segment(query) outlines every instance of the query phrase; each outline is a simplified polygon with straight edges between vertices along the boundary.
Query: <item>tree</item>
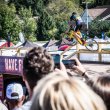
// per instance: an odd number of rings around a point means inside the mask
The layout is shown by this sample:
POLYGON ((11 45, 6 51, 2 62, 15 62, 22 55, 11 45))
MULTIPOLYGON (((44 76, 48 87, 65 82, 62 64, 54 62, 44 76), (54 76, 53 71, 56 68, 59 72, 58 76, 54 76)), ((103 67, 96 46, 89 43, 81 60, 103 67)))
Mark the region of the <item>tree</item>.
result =
POLYGON ((89 26, 90 30, 90 34, 93 36, 97 35, 95 36, 101 36, 101 33, 104 32, 108 32, 110 29, 110 21, 104 20, 106 21, 104 21, 95 20, 91 22, 89 26))
POLYGON ((81 4, 84 4, 81 2, 89 2, 89 7, 92 8, 90 7, 95 7, 101 5, 110 5, 110 0, 80 0, 80 4, 84 7, 85 6, 81 4))
POLYGON ((28 8, 33 6, 34 4, 34 0, 8 0, 8 4, 11 5, 9 4, 14 4, 17 10, 18 12, 21 7, 28 8))
POLYGON ((41 16, 39 17, 37 27, 38 25, 37 34, 37 39, 40 40, 48 40, 53 37, 54 37, 55 34, 57 30, 55 26, 55 23, 53 17, 52 19, 52 15, 51 17, 48 12, 45 10, 41 13, 41 16))
POLYGON ((57 34, 56 34, 55 38, 59 40, 62 36, 62 32, 63 34, 68 28, 68 21, 66 20, 57 20, 56 23, 57 30, 57 34))
POLYGON ((55 37, 55 38, 60 39, 60 34, 64 32, 65 32, 66 28, 67 30, 68 25, 68 21, 72 12, 75 12, 79 14, 79 16, 82 11, 81 7, 80 9, 79 7, 76 3, 76 1, 72 0, 54 0, 50 2, 49 3, 46 8, 47 12, 55 19, 57 29, 57 33, 55 37))
POLYGON ((49 2, 49 0, 9 0, 8 3, 11 4, 11 3, 15 4, 17 10, 18 12, 20 8, 23 7, 29 9, 29 7, 31 7, 33 14, 33 15, 37 16, 35 15, 39 15, 44 7, 45 4, 46 6, 49 2))
POLYGON ((47 12, 48 10, 48 14, 49 12, 51 16, 52 15, 55 19, 68 19, 72 12, 74 11, 78 13, 79 15, 82 11, 81 7, 80 9, 79 6, 73 1, 75 0, 53 0, 53 2, 49 3, 47 7, 46 8, 47 12))
POLYGON ((12 41, 13 41, 17 40, 18 36, 18 34, 21 30, 21 26, 20 26, 18 17, 16 15, 16 10, 13 4, 9 6, 6 4, 0 4, 0 33, 3 38, 6 38, 8 32, 10 34, 12 41))
POLYGON ((20 25, 21 23, 22 28, 23 29, 21 29, 23 33, 24 33, 26 38, 32 41, 35 41, 36 39, 36 37, 35 32, 37 28, 36 24, 36 20, 34 19, 32 15, 32 11, 31 8, 27 9, 28 8, 24 8, 22 7, 19 11, 20 25))
POLYGON ((78 13, 79 15, 82 11, 81 7, 80 9, 79 6, 79 0, 78 1, 76 0, 9 0, 9 4, 12 3, 14 3, 16 7, 17 11, 18 14, 21 7, 23 7, 29 9, 29 7, 31 7, 33 15, 33 16, 37 16, 38 18, 38 24, 37 22, 38 29, 36 30, 37 38, 37 39, 41 40, 48 39, 52 37, 59 38, 59 35, 64 31, 67 26, 67 24, 65 24, 65 21, 69 20, 69 18, 72 12, 74 11, 78 13), (50 27, 47 26, 49 25, 50 27))
POLYGON ((18 39, 19 32, 23 32, 25 35, 27 39, 34 40, 36 39, 35 34, 36 28, 37 30, 36 26, 36 22, 34 18, 32 16, 31 8, 29 8, 29 10, 25 8, 21 8, 19 12, 19 16, 17 13, 16 15, 16 9, 14 5, 15 4, 11 4, 9 7, 7 4, 0 4, 0 33, 3 38, 6 38, 8 33, 9 34, 10 34, 12 42, 13 41, 17 41, 18 39))
POLYGON ((34 14, 38 16, 41 14, 44 8, 44 4, 43 0, 36 0, 34 8, 34 14))
POLYGON ((110 0, 96 0, 96 5, 110 5, 110 0))

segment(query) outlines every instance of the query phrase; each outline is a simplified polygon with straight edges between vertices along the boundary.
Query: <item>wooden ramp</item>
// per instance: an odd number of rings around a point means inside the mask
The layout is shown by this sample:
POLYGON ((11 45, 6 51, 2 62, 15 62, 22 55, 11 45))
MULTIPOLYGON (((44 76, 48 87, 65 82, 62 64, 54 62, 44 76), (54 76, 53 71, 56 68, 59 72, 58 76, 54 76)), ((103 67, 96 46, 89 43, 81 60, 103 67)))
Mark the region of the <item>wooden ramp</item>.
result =
MULTIPOLYGON (((81 60, 91 60, 101 62, 110 62, 110 50, 109 46, 106 45, 110 45, 110 42, 98 42, 99 46, 99 50, 97 51, 90 51, 86 49, 81 49, 79 44, 76 45, 76 51, 75 51, 69 55, 67 55, 63 58, 65 59, 68 60, 66 59, 71 59, 72 57, 77 56, 77 58, 79 58, 81 60), (103 48, 104 44, 106 47, 107 48, 103 48)), ((60 54, 64 56, 66 52, 72 48, 72 45, 71 47, 67 49, 63 52, 60 54)))

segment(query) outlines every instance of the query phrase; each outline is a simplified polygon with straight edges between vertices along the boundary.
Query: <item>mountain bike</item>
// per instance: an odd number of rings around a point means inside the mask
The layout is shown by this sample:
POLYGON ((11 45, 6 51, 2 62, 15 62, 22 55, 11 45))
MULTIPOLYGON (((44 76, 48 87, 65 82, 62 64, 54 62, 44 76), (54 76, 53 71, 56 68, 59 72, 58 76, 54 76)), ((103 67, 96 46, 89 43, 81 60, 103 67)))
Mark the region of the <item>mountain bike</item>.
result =
POLYGON ((77 32, 77 33, 72 30, 73 31, 67 32, 69 33, 64 33, 67 37, 69 39, 74 39, 70 41, 72 42, 72 46, 74 46, 78 43, 81 45, 86 47, 86 49, 88 49, 90 51, 97 51, 99 48, 98 42, 91 38, 86 37, 86 39, 80 38, 79 35, 80 37, 80 32, 77 32))

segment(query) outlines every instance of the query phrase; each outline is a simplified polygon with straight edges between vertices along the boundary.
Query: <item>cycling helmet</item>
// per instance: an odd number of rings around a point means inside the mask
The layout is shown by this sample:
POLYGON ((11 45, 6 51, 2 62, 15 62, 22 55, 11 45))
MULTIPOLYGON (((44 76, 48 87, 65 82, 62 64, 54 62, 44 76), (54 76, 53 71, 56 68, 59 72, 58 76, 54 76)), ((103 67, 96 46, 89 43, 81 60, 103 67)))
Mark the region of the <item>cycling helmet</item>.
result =
POLYGON ((77 16, 76 12, 73 12, 70 18, 70 20, 75 20, 76 18, 76 14, 77 16))

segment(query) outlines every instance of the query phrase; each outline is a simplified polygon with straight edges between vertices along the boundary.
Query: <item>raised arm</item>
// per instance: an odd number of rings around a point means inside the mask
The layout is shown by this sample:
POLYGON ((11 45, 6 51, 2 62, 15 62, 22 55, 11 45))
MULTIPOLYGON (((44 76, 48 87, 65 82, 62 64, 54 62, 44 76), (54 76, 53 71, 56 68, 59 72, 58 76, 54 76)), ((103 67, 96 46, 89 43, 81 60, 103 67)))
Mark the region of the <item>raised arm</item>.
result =
POLYGON ((78 74, 87 79, 90 78, 90 77, 87 72, 83 65, 81 63, 77 58, 73 58, 74 61, 75 59, 76 65, 73 66, 73 71, 77 71, 77 75, 78 74))

